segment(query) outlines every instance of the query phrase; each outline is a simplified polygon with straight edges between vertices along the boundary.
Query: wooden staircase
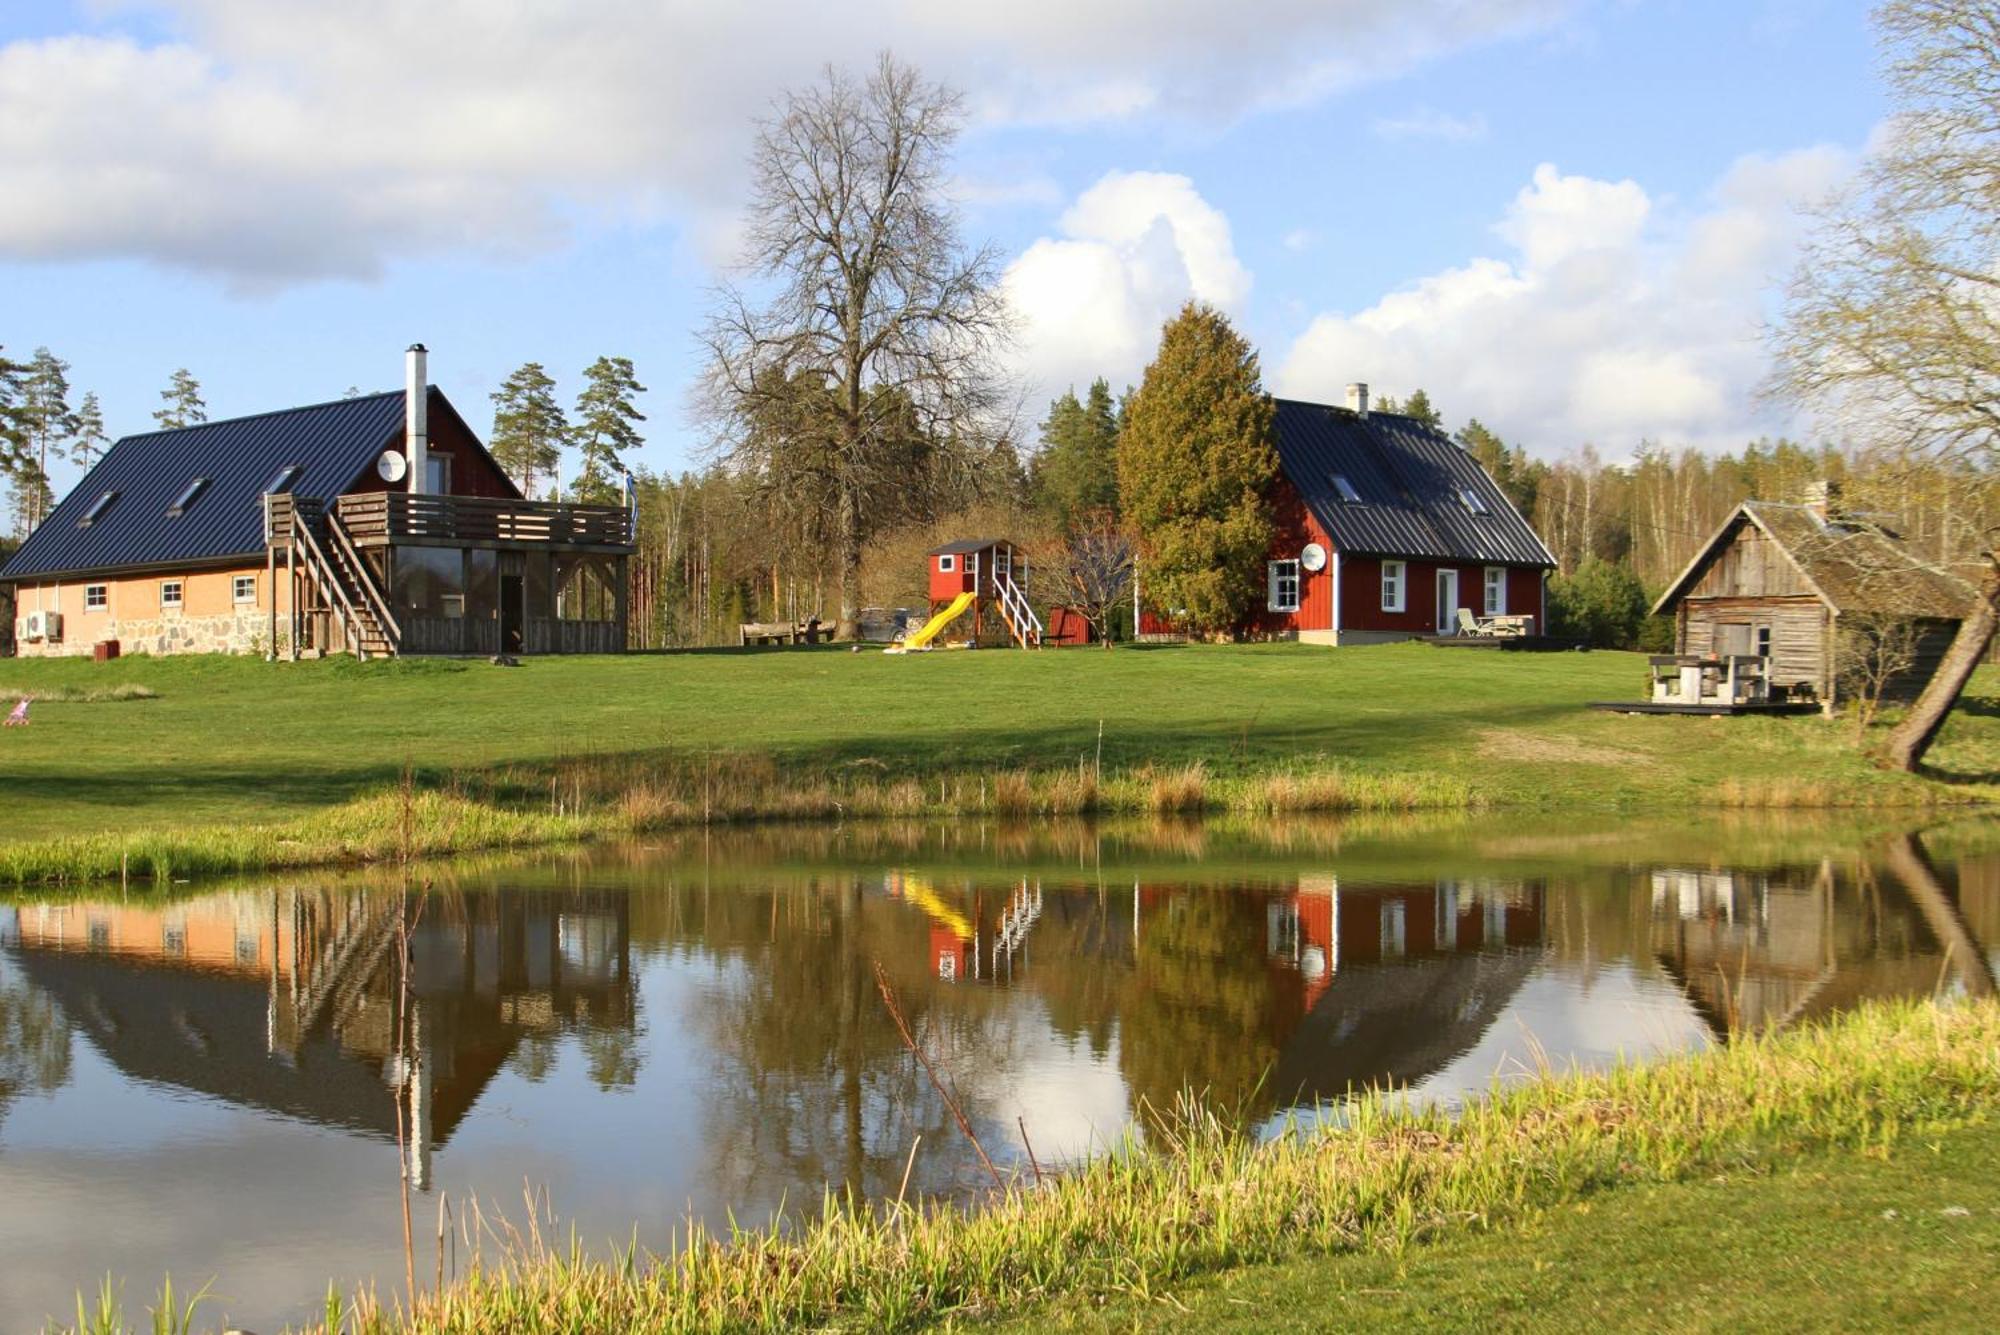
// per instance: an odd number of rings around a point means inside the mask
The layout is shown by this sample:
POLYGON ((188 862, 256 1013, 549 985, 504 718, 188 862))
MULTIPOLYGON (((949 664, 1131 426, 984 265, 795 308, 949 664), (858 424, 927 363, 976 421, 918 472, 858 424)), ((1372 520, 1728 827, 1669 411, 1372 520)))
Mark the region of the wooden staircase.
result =
POLYGON ((1021 648, 1032 649, 1041 647, 1044 635, 1043 623, 1033 610, 1025 595, 1006 570, 994 570, 993 581, 997 596, 996 603, 1002 619, 1015 643, 1021 648))
POLYGON ((319 501, 298 498, 293 501, 295 545, 305 569, 325 603, 342 624, 347 642, 358 659, 395 656, 402 633, 369 566, 362 558, 338 515, 319 501))

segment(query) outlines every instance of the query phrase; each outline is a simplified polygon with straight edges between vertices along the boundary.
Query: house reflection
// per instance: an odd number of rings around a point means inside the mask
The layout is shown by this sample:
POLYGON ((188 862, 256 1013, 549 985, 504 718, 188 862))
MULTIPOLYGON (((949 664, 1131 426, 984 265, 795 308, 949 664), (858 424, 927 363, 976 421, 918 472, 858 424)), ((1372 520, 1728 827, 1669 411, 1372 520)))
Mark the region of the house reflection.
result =
MULTIPOLYGON (((1909 889, 1887 878, 1822 863, 1818 866, 1735 871, 1664 868, 1650 872, 1652 940, 1654 955, 1716 1036, 1776 1028, 1837 1013, 1867 999, 1930 996, 1951 976, 1947 958, 1909 889)), ((1957 904, 1945 903, 1941 911, 1956 915, 1957 904)))
POLYGON ((634 1014, 626 895, 496 892, 408 897, 397 891, 289 889, 219 894, 158 906, 89 902, 24 906, 16 913, 12 940, 21 973, 62 1008, 73 1026, 127 1075, 249 1107, 385 1138, 397 1134, 396 1090, 407 1093, 415 1180, 427 1183, 429 1152, 445 1143, 519 1044, 570 1030, 630 1030, 634 1014), (407 1052, 397 1052, 397 919, 410 913, 411 1013, 407 1052))

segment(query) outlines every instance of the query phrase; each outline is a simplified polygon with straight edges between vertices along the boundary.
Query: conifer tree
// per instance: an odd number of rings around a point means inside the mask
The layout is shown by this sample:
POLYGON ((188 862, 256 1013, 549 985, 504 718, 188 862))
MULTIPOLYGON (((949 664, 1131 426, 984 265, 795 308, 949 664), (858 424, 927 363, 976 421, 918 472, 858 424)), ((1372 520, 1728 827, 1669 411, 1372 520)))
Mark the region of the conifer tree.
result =
POLYGON ((179 368, 171 375, 169 385, 160 395, 164 405, 152 415, 162 430, 182 428, 207 421, 206 405, 202 398, 198 381, 187 368, 179 368))
POLYGON ((72 411, 68 402, 69 384, 66 376, 70 366, 45 347, 37 347, 23 377, 22 424, 33 465, 14 480, 21 533, 29 534, 37 527, 53 503, 47 476, 48 455, 52 445, 58 447, 71 431, 72 411))
POLYGON ((620 498, 619 480, 626 470, 622 452, 640 448, 644 441, 635 424, 646 420, 633 403, 634 396, 647 390, 636 379, 633 363, 629 358, 600 356, 585 372, 586 386, 576 401, 576 423, 572 433, 581 454, 580 469, 572 488, 578 501, 609 503, 620 498))
POLYGON ((109 442, 98 397, 93 390, 84 394, 71 421, 68 454, 70 459, 87 470, 103 453, 109 442))
POLYGON ((1279 467, 1272 437, 1274 405, 1262 388, 1257 354, 1218 310, 1192 301, 1164 327, 1159 351, 1129 403, 1118 441, 1118 485, 1126 519, 1139 539, 1145 598, 1193 634, 1215 634, 1240 627, 1265 595, 1263 560, 1273 535, 1267 497, 1279 467))
POLYGON ((1080 402, 1072 389, 1054 401, 1041 427, 1041 448, 1034 458, 1030 484, 1033 505, 1067 531, 1082 516, 1099 516, 1116 511, 1118 414, 1107 383, 1101 376, 1090 386, 1086 399, 1080 402))
POLYGON ((1409 399, 1400 409, 1401 413, 1434 429, 1443 427, 1443 415, 1433 406, 1426 393, 1422 388, 1418 388, 1411 395, 1409 399))
POLYGON ((21 494, 23 480, 34 476, 34 458, 27 429, 25 381, 29 367, 5 357, 4 348, 0 348, 0 470, 17 497, 21 494))
POLYGON ((568 432, 566 418, 554 395, 555 383, 538 362, 528 362, 513 372, 491 396, 495 411, 490 443, 493 455, 507 473, 517 481, 525 495, 533 498, 536 478, 557 476, 562 446, 568 432))

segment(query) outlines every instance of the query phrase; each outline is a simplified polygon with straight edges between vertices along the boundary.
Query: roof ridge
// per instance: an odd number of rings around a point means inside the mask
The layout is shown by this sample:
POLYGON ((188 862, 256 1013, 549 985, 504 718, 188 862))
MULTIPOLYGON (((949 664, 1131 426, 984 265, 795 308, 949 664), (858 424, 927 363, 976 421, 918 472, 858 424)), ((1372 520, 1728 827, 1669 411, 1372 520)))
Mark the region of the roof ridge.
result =
MULTIPOLYGON (((130 440, 139 440, 272 417, 388 397, 401 397, 407 392, 403 390, 387 390, 351 396, 341 396, 328 400, 224 418, 210 419, 182 426, 128 434, 113 441, 113 445, 130 440)), ((426 388, 434 389, 438 388, 433 385, 426 388)))

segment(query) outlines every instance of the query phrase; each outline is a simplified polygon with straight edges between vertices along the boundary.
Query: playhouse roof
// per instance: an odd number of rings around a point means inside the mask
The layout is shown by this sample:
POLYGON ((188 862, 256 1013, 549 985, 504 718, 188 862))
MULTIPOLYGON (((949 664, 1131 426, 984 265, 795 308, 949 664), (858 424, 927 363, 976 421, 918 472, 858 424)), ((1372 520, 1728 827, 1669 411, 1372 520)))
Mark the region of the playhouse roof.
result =
POLYGON ((1285 474, 1340 550, 1357 554, 1553 567, 1556 563, 1551 553, 1483 468, 1442 431, 1402 414, 1372 411, 1365 414, 1324 404, 1278 398, 1274 426, 1275 444, 1285 474))
POLYGON ((1010 540, 1004 538, 991 537, 957 540, 931 549, 926 555, 934 556, 948 554, 964 554, 1004 545, 1012 547, 1010 540))

